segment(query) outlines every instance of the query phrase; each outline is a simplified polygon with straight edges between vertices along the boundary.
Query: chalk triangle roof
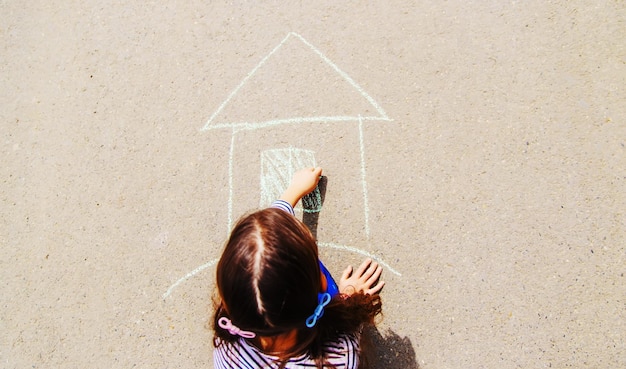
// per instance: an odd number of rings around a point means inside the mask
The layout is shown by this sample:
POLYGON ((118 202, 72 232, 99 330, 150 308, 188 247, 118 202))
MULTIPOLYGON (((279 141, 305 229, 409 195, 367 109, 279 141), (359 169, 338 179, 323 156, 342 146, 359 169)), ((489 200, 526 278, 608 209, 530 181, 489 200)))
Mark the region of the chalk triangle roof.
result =
POLYGON ((219 128, 254 129, 289 123, 383 120, 390 120, 382 108, 350 77, 320 51, 301 36, 291 32, 251 70, 210 117, 202 129, 207 130, 219 128))

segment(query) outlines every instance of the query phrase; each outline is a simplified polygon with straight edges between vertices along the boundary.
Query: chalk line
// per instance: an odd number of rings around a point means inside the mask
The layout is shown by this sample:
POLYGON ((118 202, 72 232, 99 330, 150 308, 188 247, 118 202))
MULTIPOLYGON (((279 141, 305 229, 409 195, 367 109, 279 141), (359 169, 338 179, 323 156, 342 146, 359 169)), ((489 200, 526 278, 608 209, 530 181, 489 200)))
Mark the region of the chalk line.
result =
POLYGON ((230 94, 227 98, 218 108, 209 119, 205 125, 202 130, 206 130, 208 126, 213 120, 224 108, 237 93, 245 84, 268 59, 275 53, 280 49, 287 40, 291 34, 288 34, 271 52, 262 59, 260 63, 255 66, 239 84, 230 94))
POLYGON ((231 136, 231 143, 229 151, 229 161, 228 165, 229 171, 228 177, 229 185, 229 191, 228 212, 228 220, 227 235, 229 234, 232 226, 233 218, 232 220, 233 208, 233 160, 235 141, 236 131, 234 127, 231 136))
POLYGON ((173 284, 168 288, 166 292, 161 296, 165 299, 170 296, 174 289, 184 282, 191 278, 202 271, 216 264, 220 259, 214 259, 200 266, 188 273, 173 284))
POLYGON ((401 274, 393 268, 390 265, 380 258, 366 251, 354 247, 342 245, 331 243, 322 242, 318 242, 318 246, 323 247, 347 251, 363 255, 376 261, 392 273, 398 276, 401 276, 401 274))
POLYGON ((203 128, 204 131, 216 129, 230 128, 234 128, 237 132, 242 131, 262 129, 283 124, 304 123, 321 123, 344 122, 358 122, 359 120, 366 121, 393 121, 393 119, 376 116, 318 116, 314 117, 297 117, 264 121, 262 122, 250 122, 228 123, 215 124, 208 127, 203 128))
POLYGON ((363 130, 363 123, 361 119, 359 119, 359 140, 360 146, 361 168, 361 176, 363 191, 364 208, 365 226, 365 232, 368 240, 370 236, 369 219, 369 207, 367 187, 366 180, 365 155, 364 145, 363 130))
POLYGON ((297 33, 291 32, 290 35, 293 35, 298 38, 316 53, 340 75, 354 87, 362 96, 366 98, 382 117, 388 119, 387 115, 384 110, 380 107, 372 97, 368 94, 347 74, 343 71, 335 64, 323 54, 323 53, 297 33))
POLYGON ((226 99, 211 116, 200 131, 229 127, 228 128, 234 127, 245 130, 262 128, 279 124, 310 122, 327 122, 350 121, 357 121, 360 117, 348 116, 327 116, 299 117, 258 122, 225 123, 210 125, 240 90, 256 73, 267 61, 271 57, 287 42, 290 37, 296 37, 308 47, 333 69, 370 103, 381 116, 372 116, 361 118, 365 120, 373 120, 392 121, 385 112, 368 93, 356 83, 352 78, 329 59, 318 49, 297 33, 291 32, 251 70, 230 94, 226 99))

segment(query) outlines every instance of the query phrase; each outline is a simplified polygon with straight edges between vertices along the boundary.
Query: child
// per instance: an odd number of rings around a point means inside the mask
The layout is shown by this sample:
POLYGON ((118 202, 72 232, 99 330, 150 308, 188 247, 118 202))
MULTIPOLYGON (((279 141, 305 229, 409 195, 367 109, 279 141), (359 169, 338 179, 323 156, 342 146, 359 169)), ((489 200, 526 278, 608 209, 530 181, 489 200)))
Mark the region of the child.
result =
POLYGON ((317 244, 308 228, 295 217, 293 208, 302 197, 314 190, 322 172, 322 168, 306 168, 295 173, 288 188, 270 208, 258 211, 241 218, 233 229, 217 267, 217 284, 219 299, 214 317, 214 368, 345 368, 354 369, 359 366, 360 334, 363 324, 373 324, 374 317, 381 313, 381 300, 378 293, 385 284, 379 278, 383 269, 375 262, 366 259, 355 272, 350 266, 343 272, 338 286, 318 258, 317 244))

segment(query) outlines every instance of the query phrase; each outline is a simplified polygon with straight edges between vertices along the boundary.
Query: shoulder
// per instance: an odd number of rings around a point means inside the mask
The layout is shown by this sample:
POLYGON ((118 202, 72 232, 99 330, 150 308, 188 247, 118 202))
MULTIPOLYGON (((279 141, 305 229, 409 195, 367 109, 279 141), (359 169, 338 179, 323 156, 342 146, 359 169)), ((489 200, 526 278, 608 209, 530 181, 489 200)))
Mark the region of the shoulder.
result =
POLYGON ((275 200, 271 205, 270 207, 280 209, 290 214, 295 216, 295 211, 291 204, 284 200, 282 200, 278 199, 280 200, 275 200))
POLYGON ((275 358, 266 355, 250 344, 244 339, 239 339, 233 343, 223 341, 218 339, 216 342, 217 345, 213 352, 214 366, 216 369, 261 368, 275 368, 275 358))
MULTIPOLYGON (((347 369, 357 369, 359 365, 359 356, 360 352, 358 336, 350 334, 344 334, 339 336, 334 340, 324 344, 324 368, 347 369)), ((314 359, 307 355, 302 356, 290 359, 287 364, 286 368, 294 369, 299 368, 316 368, 316 364, 314 359)))
MULTIPOLYGON (((256 368, 279 368, 278 358, 270 355, 265 354, 242 338, 232 343, 217 340, 217 346, 213 352, 215 369, 256 368)), ((337 337, 337 339, 324 344, 325 360, 329 367, 334 367, 338 369, 354 369, 358 368, 360 351, 359 342, 359 336, 352 334, 344 334, 337 337)), ((295 369, 300 368, 316 368, 315 361, 308 355, 303 355, 289 359, 286 364, 285 368, 295 369)))
POLYGON ((342 334, 334 341, 326 343, 325 346, 326 357, 329 362, 339 368, 357 368, 359 363, 359 356, 360 352, 359 337, 354 334, 342 334))

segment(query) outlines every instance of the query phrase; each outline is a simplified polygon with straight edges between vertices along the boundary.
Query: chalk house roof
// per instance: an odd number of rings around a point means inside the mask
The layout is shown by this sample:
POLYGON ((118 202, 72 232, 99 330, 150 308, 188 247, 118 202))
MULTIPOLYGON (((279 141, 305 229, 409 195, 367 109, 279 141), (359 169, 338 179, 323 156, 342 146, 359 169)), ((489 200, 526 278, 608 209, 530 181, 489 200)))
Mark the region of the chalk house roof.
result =
MULTIPOLYGON (((228 96, 211 116, 203 127, 202 131, 224 128, 229 128, 237 131, 258 129, 283 124, 292 124, 310 122, 341 122, 374 120, 383 121, 391 121, 385 112, 367 92, 318 49, 298 34, 291 32, 268 54, 254 67, 228 96), (244 111, 243 106, 248 103, 239 97, 244 90, 254 89, 267 82, 267 77, 262 81, 255 81, 263 78, 264 73, 272 76, 274 82, 288 89, 279 91, 281 95, 292 96, 311 88, 311 82, 315 80, 315 88, 321 91, 322 96, 332 96, 332 100, 349 107, 348 109, 333 110, 331 106, 321 106, 309 112, 288 113, 279 117, 266 114, 259 114, 260 118, 249 116, 251 113, 229 114, 225 111, 244 111), (308 73, 302 71, 303 65, 298 64, 298 60, 315 61, 319 67, 315 71, 317 75, 302 77, 308 73), (286 65, 283 60, 296 58, 295 67, 301 70, 284 70, 286 65), (305 50, 299 57, 289 52, 298 48, 305 50), (302 90, 294 91, 294 86, 302 90)), ((265 90, 247 92, 248 95, 252 94, 258 99, 268 98, 267 86, 265 90)), ((260 102, 261 109, 272 110, 272 100, 260 102)))

